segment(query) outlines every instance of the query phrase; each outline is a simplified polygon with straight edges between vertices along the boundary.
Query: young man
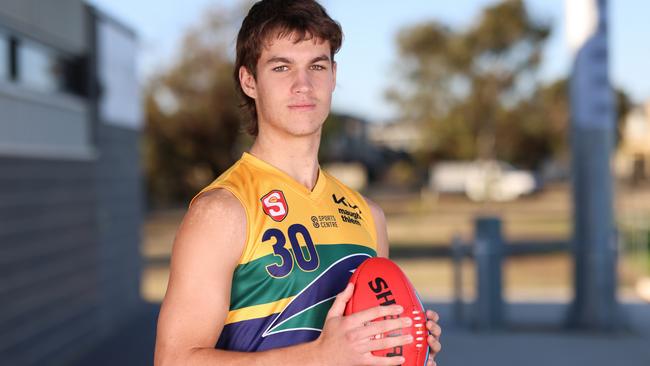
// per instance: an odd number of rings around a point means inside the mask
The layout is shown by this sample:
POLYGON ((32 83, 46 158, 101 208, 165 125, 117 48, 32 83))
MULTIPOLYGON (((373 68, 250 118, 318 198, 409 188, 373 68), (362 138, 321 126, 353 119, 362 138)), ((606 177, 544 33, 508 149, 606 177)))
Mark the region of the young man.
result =
MULTIPOLYGON (((381 209, 321 170, 317 160, 322 126, 330 110, 331 98, 336 82, 336 64, 333 59, 341 44, 342 34, 339 26, 314 0, 263 0, 254 5, 243 22, 237 41, 236 79, 253 122, 248 131, 257 136, 253 145, 236 164, 194 198, 179 230, 173 247, 170 280, 159 318, 155 358, 155 365, 399 365, 405 361, 400 357, 376 357, 370 351, 400 346, 414 341, 408 336, 380 338, 375 335, 409 325, 413 321, 408 317, 372 322, 377 318, 401 314, 400 306, 381 306, 348 316, 342 315, 353 290, 351 285, 345 287, 351 273, 362 261, 371 256, 389 256, 384 216, 381 209)), ((434 365, 433 356, 440 350, 437 314, 427 311, 428 342, 432 351, 428 365, 434 365)))

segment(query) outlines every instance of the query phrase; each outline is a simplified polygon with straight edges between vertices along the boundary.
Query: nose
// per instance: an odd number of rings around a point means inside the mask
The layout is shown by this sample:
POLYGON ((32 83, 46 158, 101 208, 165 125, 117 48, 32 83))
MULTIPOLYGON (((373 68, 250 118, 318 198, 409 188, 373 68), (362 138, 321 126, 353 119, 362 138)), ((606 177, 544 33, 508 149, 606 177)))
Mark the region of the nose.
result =
POLYGON ((306 93, 311 92, 312 88, 312 83, 311 78, 307 70, 300 70, 296 72, 295 77, 292 88, 292 92, 295 93, 302 94, 306 93))

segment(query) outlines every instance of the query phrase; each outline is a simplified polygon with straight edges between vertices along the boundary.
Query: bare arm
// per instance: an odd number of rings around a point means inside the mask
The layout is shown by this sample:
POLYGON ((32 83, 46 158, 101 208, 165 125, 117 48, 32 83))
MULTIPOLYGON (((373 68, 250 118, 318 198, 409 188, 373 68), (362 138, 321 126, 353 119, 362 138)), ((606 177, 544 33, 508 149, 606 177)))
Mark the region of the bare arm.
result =
POLYGON ((240 257, 246 240, 246 214, 239 201, 230 193, 224 190, 217 190, 204 194, 195 201, 184 218, 176 237, 172 253, 170 279, 158 322, 154 365, 158 366, 177 365, 284 365, 395 365, 401 363, 398 358, 375 357, 369 351, 409 343, 408 339, 398 337, 370 340, 372 335, 402 327, 401 318, 379 322, 370 327, 363 324, 381 316, 397 314, 402 311, 394 307, 378 307, 346 317, 342 316, 345 304, 352 295, 350 288, 339 294, 327 318, 321 337, 312 342, 268 351, 251 353, 220 350, 214 348, 228 313, 232 275, 240 257))

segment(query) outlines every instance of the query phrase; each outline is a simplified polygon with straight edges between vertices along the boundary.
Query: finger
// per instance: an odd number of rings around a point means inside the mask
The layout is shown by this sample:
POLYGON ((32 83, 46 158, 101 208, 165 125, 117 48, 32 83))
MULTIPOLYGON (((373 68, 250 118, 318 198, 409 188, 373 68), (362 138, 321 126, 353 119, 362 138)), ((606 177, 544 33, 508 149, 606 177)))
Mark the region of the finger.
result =
POLYGON ((438 322, 439 320, 439 314, 436 312, 432 310, 427 310, 426 313, 427 318, 435 322, 438 322))
POLYGON ((370 322, 368 325, 361 327, 354 331, 354 335, 353 339, 364 339, 370 338, 374 336, 395 330, 411 326, 413 321, 407 317, 402 318, 390 319, 370 322))
POLYGON ((374 320, 380 318, 391 316, 397 316, 403 312, 403 307, 399 305, 392 305, 388 306, 378 306, 371 308, 352 314, 348 318, 354 323, 360 325, 374 320))
POLYGON ((441 343, 432 336, 430 334, 427 338, 427 342, 429 346, 429 347, 434 354, 434 355, 441 351, 441 343))
POLYGON ((437 366, 437 364, 434 360, 430 358, 427 362, 427 366, 437 366))
POLYGON ((426 327, 427 325, 427 328, 430 332, 436 339, 440 337, 442 330, 440 326, 432 321, 428 321, 426 327))
POLYGON ((352 283, 348 283, 348 284, 344 290, 336 296, 335 300, 327 314, 326 320, 332 317, 342 316, 344 313, 346 305, 349 300, 352 296, 354 290, 354 286, 352 283))
POLYGON ((413 336, 409 335, 402 335, 404 336, 388 337, 376 340, 372 340, 365 345, 366 351, 374 351, 388 349, 409 344, 413 342, 413 336))

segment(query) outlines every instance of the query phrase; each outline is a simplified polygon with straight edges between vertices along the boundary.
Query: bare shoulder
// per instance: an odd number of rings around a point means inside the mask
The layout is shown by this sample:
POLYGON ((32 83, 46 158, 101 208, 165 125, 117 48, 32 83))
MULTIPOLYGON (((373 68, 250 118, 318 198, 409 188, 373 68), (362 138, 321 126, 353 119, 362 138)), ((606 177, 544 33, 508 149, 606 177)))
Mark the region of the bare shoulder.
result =
POLYGON ((225 189, 215 189, 203 193, 196 198, 190 207, 186 216, 192 218, 201 218, 208 219, 215 216, 227 216, 220 219, 232 220, 236 221, 243 217, 245 220, 245 210, 241 203, 233 193, 225 189))
POLYGON ((385 223, 385 216, 383 211, 381 207, 376 203, 367 197, 363 196, 364 199, 368 205, 371 211, 371 213, 376 223, 378 220, 385 223))
POLYGON ((377 240, 377 255, 381 257, 388 257, 389 253, 388 235, 387 233, 386 220, 384 212, 378 204, 368 198, 364 196, 364 198, 370 208, 372 217, 375 224, 375 228, 377 240))
POLYGON ((198 250, 204 255, 218 252, 222 259, 236 260, 241 252, 246 236, 246 214, 243 205, 232 193, 225 189, 215 189, 202 194, 195 199, 185 215, 177 233, 172 254, 172 261, 180 259, 175 257, 184 257, 182 253, 190 251, 198 250), (229 253, 222 253, 225 249, 229 253))

